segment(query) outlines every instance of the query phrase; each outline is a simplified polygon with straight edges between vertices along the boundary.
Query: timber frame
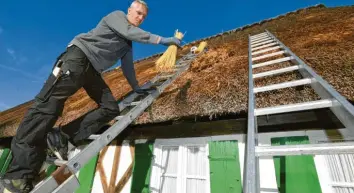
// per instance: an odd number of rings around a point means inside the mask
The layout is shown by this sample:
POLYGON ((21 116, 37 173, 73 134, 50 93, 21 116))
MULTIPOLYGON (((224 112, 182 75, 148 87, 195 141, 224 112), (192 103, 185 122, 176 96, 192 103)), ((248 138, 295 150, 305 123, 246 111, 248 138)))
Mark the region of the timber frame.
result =
POLYGON ((114 161, 113 160, 114 166, 113 164, 112 170, 111 177, 109 181, 107 181, 107 178, 103 168, 103 160, 107 151, 109 147, 110 146, 107 146, 100 152, 99 157, 96 168, 96 173, 99 173, 101 179, 101 183, 103 188, 103 192, 106 193, 117 193, 121 192, 121 191, 130 178, 132 174, 134 163, 134 155, 135 147, 133 142, 129 143, 130 152, 131 154, 132 162, 124 173, 117 185, 115 184, 119 167, 120 158, 122 145, 122 140, 113 140, 110 145, 115 146, 114 161))

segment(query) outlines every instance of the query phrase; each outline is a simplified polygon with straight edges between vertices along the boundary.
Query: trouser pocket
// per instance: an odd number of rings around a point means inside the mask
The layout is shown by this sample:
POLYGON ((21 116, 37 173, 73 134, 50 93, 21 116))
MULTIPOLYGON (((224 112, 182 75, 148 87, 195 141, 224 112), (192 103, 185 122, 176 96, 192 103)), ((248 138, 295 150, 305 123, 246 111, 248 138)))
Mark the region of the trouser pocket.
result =
POLYGON ((57 82, 61 75, 61 69, 58 70, 57 68, 61 68, 63 58, 66 52, 63 52, 57 59, 53 66, 52 71, 46 81, 40 92, 38 93, 36 97, 39 101, 44 102, 46 102, 50 96, 54 87, 55 87, 56 82, 57 82))

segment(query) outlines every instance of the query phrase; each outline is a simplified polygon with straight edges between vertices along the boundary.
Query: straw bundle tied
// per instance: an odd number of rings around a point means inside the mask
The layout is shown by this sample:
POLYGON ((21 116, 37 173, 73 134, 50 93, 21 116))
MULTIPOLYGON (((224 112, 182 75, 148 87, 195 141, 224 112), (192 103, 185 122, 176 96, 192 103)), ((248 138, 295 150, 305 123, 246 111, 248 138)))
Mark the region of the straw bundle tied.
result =
MULTIPOLYGON (((176 62, 177 50, 177 46, 175 45, 170 45, 164 53, 156 62, 156 69, 159 71, 168 71, 174 68, 176 62)), ((183 38, 183 34, 177 30, 176 31, 174 37, 175 37, 181 40, 183 38)))
POLYGON ((203 51, 204 51, 205 47, 206 49, 207 43, 208 42, 204 41, 200 43, 198 47, 195 46, 191 47, 190 51, 194 54, 197 54, 203 51))
POLYGON ((203 51, 207 45, 207 42, 204 41, 200 43, 198 47, 195 51, 195 53, 199 53, 203 51))

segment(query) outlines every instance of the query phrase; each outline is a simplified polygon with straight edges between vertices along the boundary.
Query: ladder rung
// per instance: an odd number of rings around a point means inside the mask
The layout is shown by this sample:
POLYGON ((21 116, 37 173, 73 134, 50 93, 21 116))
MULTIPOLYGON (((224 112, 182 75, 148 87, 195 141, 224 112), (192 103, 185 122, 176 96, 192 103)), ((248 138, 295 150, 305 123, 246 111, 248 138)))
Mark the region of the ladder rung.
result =
POLYGON ((177 69, 179 69, 184 67, 188 65, 188 63, 181 63, 183 64, 179 64, 174 67, 177 69))
POLYGON ((99 138, 101 136, 99 135, 90 135, 88 138, 88 139, 93 140, 95 140, 99 138))
POLYGON ((250 39, 260 37, 266 35, 268 36, 268 33, 266 32, 262 32, 264 33, 257 34, 249 37, 252 38, 250 39))
POLYGON ((286 53, 286 51, 279 51, 277 52, 276 52, 260 56, 253 58, 252 57, 252 61, 254 61, 270 57, 280 55, 286 53))
POLYGON ((256 68, 264 66, 268 66, 269 65, 283 62, 288 61, 293 59, 295 59, 291 56, 287 57, 278 59, 265 62, 252 65, 253 70, 255 68, 256 68))
POLYGON ((270 37, 269 36, 268 34, 263 34, 261 35, 255 36, 251 36, 250 39, 253 40, 266 37, 270 37))
POLYGON ((251 44, 255 44, 263 41, 273 40, 272 39, 271 37, 264 37, 266 38, 262 38, 257 40, 251 41, 251 44))
POLYGON ((269 35, 268 34, 267 32, 261 32, 263 33, 256 34, 252 36, 251 37, 251 38, 254 37, 265 35, 269 35))
POLYGON ((258 34, 253 36, 250 36, 251 41, 253 39, 254 39, 266 36, 270 36, 266 33, 262 34, 258 34))
POLYGON ((67 160, 63 160, 52 158, 47 158, 46 161, 47 163, 56 165, 57 166, 61 166, 66 164, 67 162, 67 160))
POLYGON ((132 102, 128 105, 132 106, 136 106, 140 104, 142 102, 140 101, 135 101, 137 102, 132 102))
POLYGON ((273 47, 272 47, 258 51, 252 53, 252 55, 255 55, 263 53, 269 51, 278 49, 282 48, 279 46, 275 46, 273 47))
POLYGON ((268 47, 279 44, 275 42, 273 43, 267 44, 259 47, 253 48, 251 50, 252 52, 256 50, 268 47))
POLYGON ((254 93, 256 93, 268 91, 280 89, 291 87, 293 87, 303 85, 310 84, 315 81, 310 78, 307 78, 303 79, 292 81, 276 84, 260 87, 254 88, 254 93))
POLYGON ((271 107, 261 108, 255 109, 254 112, 255 116, 268 115, 287 112, 292 112, 308 110, 315 109, 325 108, 332 107, 334 103, 334 101, 329 99, 322 99, 324 100, 319 100, 315 101, 300 103, 287 105, 283 105, 271 107))
POLYGON ((271 37, 271 35, 270 37, 267 33, 266 35, 264 35, 256 37, 251 37, 250 40, 253 41, 264 38, 271 37))
POLYGON ((330 182, 329 185, 333 187, 337 187, 348 188, 354 188, 354 183, 346 182, 330 182))
POLYGON ((124 117, 125 116, 118 116, 113 119, 117 121, 118 121, 124 117))
MULTIPOLYGON (((172 75, 168 75, 160 76, 159 79, 166 79, 170 78, 174 76, 174 74, 170 74, 172 75)), ((177 67, 177 66, 176 65, 176 67, 177 67)))
POLYGON ((270 36, 262 36, 262 37, 251 39, 252 44, 254 41, 258 41, 264 39, 272 37, 270 36))
POLYGON ((334 143, 312 144, 290 145, 267 146, 257 146, 256 149, 256 156, 277 156, 300 155, 312 155, 345 154, 353 154, 354 152, 354 143, 352 142, 342 142, 338 143, 334 143))
POLYGON ((254 39, 266 36, 270 36, 269 37, 271 36, 267 33, 262 33, 264 34, 259 34, 252 36, 250 36, 251 41, 253 39, 254 39))
POLYGON ((289 72, 297 70, 300 68, 298 65, 294 65, 296 66, 292 66, 288 67, 275 70, 268 71, 260 73, 255 74, 254 73, 253 78, 258 78, 268 76, 279 74, 287 72, 289 72))
POLYGON ((273 42, 275 41, 272 39, 270 40, 269 40, 262 42, 254 44, 251 44, 251 48, 255 48, 261 45, 273 42))

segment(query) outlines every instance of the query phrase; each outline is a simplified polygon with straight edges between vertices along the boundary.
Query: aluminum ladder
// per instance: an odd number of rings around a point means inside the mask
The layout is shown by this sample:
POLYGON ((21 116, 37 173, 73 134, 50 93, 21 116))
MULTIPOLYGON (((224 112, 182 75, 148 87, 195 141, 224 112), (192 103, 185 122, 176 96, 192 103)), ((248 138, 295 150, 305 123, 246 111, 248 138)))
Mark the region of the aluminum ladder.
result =
POLYGON ((176 66, 170 73, 161 73, 148 82, 143 85, 142 88, 151 88, 152 86, 156 87, 156 90, 151 92, 147 95, 143 96, 143 99, 139 101, 134 101, 140 96, 136 93, 132 93, 119 103, 119 109, 122 111, 126 109, 131 108, 125 115, 115 117, 116 122, 101 135, 92 135, 88 138, 94 140, 87 145, 84 149, 68 161, 54 160, 53 162, 61 166, 48 178, 36 185, 32 193, 72 193, 81 186, 75 174, 88 162, 95 156, 118 135, 133 121, 141 115, 164 90, 167 87, 184 72, 189 68, 190 64, 198 54, 188 53, 180 59, 176 61, 176 66))
POLYGON ((263 146, 258 146, 257 119, 258 116, 292 112, 316 109, 325 108, 329 108, 344 126, 354 132, 354 106, 350 103, 323 79, 318 75, 306 64, 272 34, 267 29, 265 32, 255 35, 249 37, 249 87, 247 144, 245 147, 245 162, 243 182, 243 193, 256 193, 260 192, 259 166, 259 157, 266 156, 306 155, 354 153, 354 142, 340 143, 312 144, 300 145, 263 146), (299 86, 301 85, 310 85, 321 99, 313 101, 287 105, 273 106, 262 108, 255 108, 255 93, 263 92, 285 88, 299 86), (302 79, 254 88, 254 79, 277 75, 294 71, 298 71, 302 75, 302 79), (292 66, 260 73, 253 74, 252 69, 275 64, 288 61, 293 64, 292 66), (254 63, 255 61, 268 58, 275 56, 285 56, 281 58, 260 63, 254 63))

